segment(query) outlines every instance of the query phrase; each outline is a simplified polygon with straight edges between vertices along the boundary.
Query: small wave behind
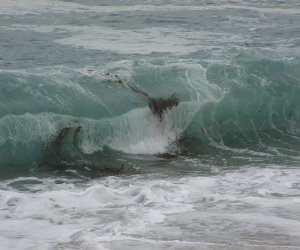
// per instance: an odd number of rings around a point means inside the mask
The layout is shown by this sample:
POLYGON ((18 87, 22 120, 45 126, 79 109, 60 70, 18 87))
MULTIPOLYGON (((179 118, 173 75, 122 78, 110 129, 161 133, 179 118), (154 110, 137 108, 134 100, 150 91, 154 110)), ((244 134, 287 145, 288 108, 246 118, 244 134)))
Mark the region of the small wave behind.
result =
POLYGON ((297 68, 298 63, 297 59, 291 61, 273 60, 259 60, 248 54, 241 53, 239 57, 229 64, 222 62, 208 62, 206 69, 207 81, 218 86, 222 86, 226 93, 222 99, 216 103, 209 103, 201 108, 187 129, 187 131, 204 142, 204 146, 210 145, 219 149, 241 152, 263 153, 274 155, 298 155, 297 145, 299 144, 299 127, 300 109, 298 99, 300 92, 298 78, 299 80, 299 71, 297 68))

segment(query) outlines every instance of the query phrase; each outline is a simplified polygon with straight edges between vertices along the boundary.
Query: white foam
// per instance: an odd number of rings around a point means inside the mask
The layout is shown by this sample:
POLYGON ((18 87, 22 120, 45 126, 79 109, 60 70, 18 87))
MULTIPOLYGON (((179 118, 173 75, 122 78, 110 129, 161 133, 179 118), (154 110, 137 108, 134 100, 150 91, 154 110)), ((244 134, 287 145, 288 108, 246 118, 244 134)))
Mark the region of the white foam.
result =
POLYGON ((300 198, 293 198, 292 202, 293 200, 293 203, 298 204, 300 204, 300 198))
POLYGON ((166 218, 167 214, 171 214, 191 211, 190 205, 182 202, 188 194, 182 184, 175 184, 165 181, 155 180, 149 181, 133 179, 129 182, 118 178, 109 177, 104 180, 103 185, 94 181, 79 185, 75 185, 67 179, 65 184, 56 185, 53 179, 42 179, 35 183, 26 182, 27 178, 18 179, 1 183, 0 204, 1 234, 4 238, 2 247, 13 245, 14 238, 24 237, 24 243, 27 248, 43 247, 43 249, 50 249, 58 243, 63 244, 74 237, 81 247, 87 246, 102 247, 100 243, 117 239, 124 234, 135 233, 140 230, 144 230, 147 226, 163 222, 166 218), (21 183, 27 191, 15 191, 11 183, 21 183), (97 229, 94 233, 84 230, 84 228, 93 228, 97 229), (119 222, 119 215, 122 215, 123 219, 119 222), (38 185, 40 192, 36 191, 38 185))
MULTIPOLYGON (((300 177, 297 169, 290 169, 280 170, 273 166, 262 168, 249 166, 239 170, 226 171, 222 174, 207 176, 187 176, 176 178, 172 177, 164 180, 157 175, 137 176, 122 178, 109 177, 85 182, 76 183, 72 180, 64 179, 64 184, 55 184, 55 179, 20 178, 0 182, 0 211, 2 246, 16 249, 41 247, 45 249, 53 249, 56 245, 63 249, 74 249, 75 245, 81 248, 105 249, 106 245, 132 240, 147 241, 160 239, 157 233, 170 243, 176 240, 184 245, 211 242, 217 243, 216 234, 226 242, 231 239, 230 233, 237 242, 244 242, 248 235, 255 239, 263 237, 274 237, 279 233, 288 237, 297 236, 300 232, 300 224, 297 216, 299 207, 299 183, 300 177), (22 238, 17 242, 22 242, 23 246, 15 242, 15 238, 22 238), (263 195, 259 194, 259 190, 268 190, 263 195), (185 233, 191 242, 185 242, 185 233), (259 237, 255 235, 259 229, 259 237)), ((280 242, 273 239, 278 246, 280 242)), ((261 245, 268 244, 262 241, 261 245)))
POLYGON ((166 217, 166 216, 162 214, 160 210, 155 210, 151 209, 148 214, 148 216, 149 216, 152 223, 160 223, 164 221, 166 217))
MULTIPOLYGON (((127 147, 122 147, 122 151, 129 154, 143 154, 147 155, 163 153, 167 151, 169 146, 176 138, 175 136, 170 136, 173 138, 168 138, 168 136, 164 137, 162 136, 158 136, 156 137, 146 138, 142 140, 132 144, 127 147)), ((111 145, 112 149, 113 148, 115 146, 111 145)))
POLYGON ((4 28, 7 30, 20 30, 25 31, 30 30, 41 33, 52 32, 56 31, 58 33, 69 33, 68 37, 55 40, 59 44, 75 46, 91 50, 112 51, 122 54, 149 54, 154 52, 161 53, 173 53, 184 54, 194 52, 200 50, 211 50, 214 54, 214 49, 222 47, 216 40, 217 36, 223 41, 231 43, 231 46, 236 46, 237 40, 241 43, 247 42, 242 35, 236 35, 228 33, 219 33, 207 31, 200 31, 196 32, 178 27, 159 27, 134 29, 120 29, 95 25, 83 26, 69 26, 65 25, 49 26, 43 26, 16 24, 4 28), (197 42, 201 39, 201 43, 197 42))
POLYGON ((161 53, 187 53, 195 51, 198 49, 197 45, 191 46, 193 45, 187 46, 190 42, 184 37, 187 32, 180 29, 176 30, 168 28, 145 28, 137 30, 128 30, 124 29, 120 30, 116 29, 101 27, 83 27, 81 30, 81 34, 73 35, 71 37, 55 40, 59 43, 65 45, 72 45, 78 47, 82 47, 93 50, 112 51, 124 54, 149 54, 154 52, 161 53))

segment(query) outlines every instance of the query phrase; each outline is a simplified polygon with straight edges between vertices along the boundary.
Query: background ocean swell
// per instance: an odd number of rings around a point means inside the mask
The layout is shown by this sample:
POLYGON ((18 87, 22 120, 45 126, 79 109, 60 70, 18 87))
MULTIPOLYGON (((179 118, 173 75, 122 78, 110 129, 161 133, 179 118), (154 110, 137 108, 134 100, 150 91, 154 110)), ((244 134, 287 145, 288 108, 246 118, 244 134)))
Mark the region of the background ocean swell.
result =
POLYGON ((24 165, 29 169, 43 160, 45 147, 55 140, 60 131, 65 127, 73 127, 73 132, 78 126, 82 126, 78 135, 78 149, 74 149, 71 137, 64 142, 69 149, 65 150, 69 159, 89 159, 89 155, 103 151, 103 147, 131 154, 156 154, 176 151, 175 141, 183 135, 190 137, 191 150, 198 155, 200 149, 214 148, 261 153, 284 154, 297 154, 299 123, 299 62, 295 60, 266 60, 240 53, 229 63, 213 60, 203 60, 201 64, 188 61, 174 62, 167 62, 163 60, 147 60, 123 61, 99 69, 94 67, 78 69, 62 66, 33 68, 24 70, 1 70, 1 82, 5 83, 1 89, 1 118, 0 122, 1 146, 1 161, 9 167, 24 165), (150 112, 147 99, 129 89, 129 84, 153 97, 168 97, 174 93, 178 95, 181 103, 167 112, 162 122, 150 112), (119 83, 116 73, 124 83, 119 83))

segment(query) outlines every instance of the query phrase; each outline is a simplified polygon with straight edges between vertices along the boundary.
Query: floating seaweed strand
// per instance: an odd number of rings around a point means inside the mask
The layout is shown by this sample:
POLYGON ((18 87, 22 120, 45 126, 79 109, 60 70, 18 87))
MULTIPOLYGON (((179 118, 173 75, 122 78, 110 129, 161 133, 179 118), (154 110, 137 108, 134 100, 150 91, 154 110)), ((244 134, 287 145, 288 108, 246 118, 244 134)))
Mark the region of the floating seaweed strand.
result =
POLYGON ((180 102, 177 96, 176 97, 176 93, 172 94, 169 98, 160 98, 162 97, 156 98, 150 97, 148 94, 130 85, 124 83, 118 75, 112 75, 108 73, 104 75, 108 77, 114 78, 116 79, 118 83, 122 84, 127 88, 136 93, 142 96, 148 100, 149 104, 148 104, 152 114, 159 118, 159 119, 161 123, 164 117, 164 112, 173 108, 174 107, 178 106, 180 102))

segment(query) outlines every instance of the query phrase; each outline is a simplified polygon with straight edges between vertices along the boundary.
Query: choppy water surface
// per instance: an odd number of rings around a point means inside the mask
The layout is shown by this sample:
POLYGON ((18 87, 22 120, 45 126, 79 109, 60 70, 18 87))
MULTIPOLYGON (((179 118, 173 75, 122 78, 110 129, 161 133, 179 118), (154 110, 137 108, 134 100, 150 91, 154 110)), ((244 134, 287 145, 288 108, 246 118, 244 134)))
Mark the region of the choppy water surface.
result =
POLYGON ((282 249, 300 249, 300 174, 299 170, 300 120, 300 45, 300 4, 296 1, 174 1, 34 1, 28 0, 20 1, 2 0, 0 11, 0 236, 2 249, 282 249))

